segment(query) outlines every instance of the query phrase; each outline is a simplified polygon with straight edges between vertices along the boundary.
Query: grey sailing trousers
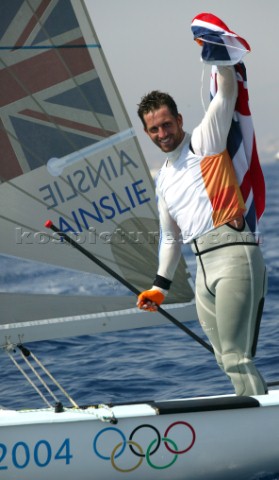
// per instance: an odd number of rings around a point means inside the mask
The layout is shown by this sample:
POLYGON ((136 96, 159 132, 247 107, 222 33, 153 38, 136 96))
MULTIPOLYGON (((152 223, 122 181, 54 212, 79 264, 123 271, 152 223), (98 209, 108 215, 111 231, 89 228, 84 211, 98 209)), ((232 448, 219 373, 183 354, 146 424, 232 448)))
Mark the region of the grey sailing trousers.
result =
POLYGON ((223 225, 194 241, 192 247, 197 259, 196 292, 196 303, 199 321, 211 344, 218 364, 230 378, 237 395, 260 395, 266 393, 267 387, 261 375, 253 363, 258 337, 259 328, 267 285, 266 271, 261 251, 247 225, 240 231, 228 225, 223 225))

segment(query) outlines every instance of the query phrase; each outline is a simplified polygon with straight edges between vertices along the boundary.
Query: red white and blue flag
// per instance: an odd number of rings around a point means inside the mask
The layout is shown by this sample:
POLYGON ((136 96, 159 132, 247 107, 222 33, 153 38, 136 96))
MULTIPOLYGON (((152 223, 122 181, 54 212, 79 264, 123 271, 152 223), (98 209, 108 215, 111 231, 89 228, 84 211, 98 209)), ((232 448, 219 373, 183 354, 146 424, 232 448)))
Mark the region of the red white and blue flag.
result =
POLYGON ((99 141, 117 132, 118 129, 105 93, 89 53, 89 49, 100 49, 98 44, 86 45, 73 9, 70 0, 37 0, 30 2, 23 0, 1 0, 0 51, 0 84, 1 88, 0 105, 0 150, 4 156, 0 164, 0 180, 7 180, 44 165, 53 157, 61 157, 99 141))
POLYGON ((203 44, 202 55, 202 60, 206 63, 215 65, 217 59, 219 65, 233 65, 241 61, 244 55, 251 51, 249 44, 244 39, 234 32, 230 30, 224 22, 214 15, 209 13, 201 13, 194 18, 192 22, 191 27, 195 40, 203 44))
POLYGON ((250 46, 245 40, 232 31, 217 17, 209 13, 201 13, 194 18, 191 27, 194 37, 202 46, 201 58, 206 63, 213 65, 211 74, 210 95, 212 100, 217 91, 217 83, 216 78, 217 72, 216 65, 234 65, 238 84, 238 95, 231 127, 228 137, 227 148, 232 160, 241 191, 246 207, 246 220, 252 232, 257 232, 257 224, 265 209, 265 183, 258 155, 254 129, 249 104, 246 69, 242 59, 244 55, 250 51, 250 46))

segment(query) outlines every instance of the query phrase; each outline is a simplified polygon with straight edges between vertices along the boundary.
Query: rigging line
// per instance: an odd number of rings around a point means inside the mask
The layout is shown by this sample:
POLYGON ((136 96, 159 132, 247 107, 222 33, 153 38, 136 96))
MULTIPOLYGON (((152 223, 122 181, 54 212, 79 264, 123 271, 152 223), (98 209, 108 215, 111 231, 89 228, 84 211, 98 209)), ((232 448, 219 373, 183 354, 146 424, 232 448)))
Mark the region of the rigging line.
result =
MULTIPOLYGON (((61 236, 72 246, 104 270, 110 275, 121 283, 126 287, 133 293, 138 296, 141 292, 136 288, 129 282, 119 275, 105 264, 99 260, 96 256, 87 250, 68 236, 66 233, 60 232, 61 236)), ((157 311, 160 313, 182 330, 203 346, 212 353, 214 353, 212 346, 208 344, 201 338, 165 310, 159 306, 157 311)), ((55 232, 59 232, 59 229, 49 220, 45 222, 45 227, 49 228, 55 232)))
MULTIPOLYGON (((35 354, 28 350, 27 349, 28 354, 30 354, 33 359, 38 366, 42 369, 49 378, 64 395, 75 408, 79 408, 77 404, 61 385, 53 376, 50 372, 42 363, 35 354)), ((53 397, 56 402, 58 402, 58 400, 41 377, 32 366, 31 364, 26 357, 22 350, 22 346, 18 345, 18 347, 21 351, 21 354, 26 362, 29 364, 30 368, 34 371, 35 375, 39 375, 40 381, 42 382, 44 386, 49 392, 53 397)), ((25 346, 24 349, 25 351, 25 346)))
POLYGON ((65 396, 75 408, 79 408, 77 404, 71 397, 67 392, 61 385, 52 375, 49 371, 39 360, 32 352, 30 352, 31 356, 34 360, 43 370, 46 374, 58 388, 65 396))
POLYGON ((29 360, 28 359, 26 355, 23 351, 23 348, 25 351, 25 348, 20 345, 18 345, 18 347, 20 350, 21 355, 23 359, 32 371, 37 378, 52 397, 55 401, 55 402, 59 402, 58 398, 55 395, 51 390, 49 386, 46 383, 41 376, 33 366, 29 360))
POLYGON ((40 390, 34 383, 29 376, 22 368, 19 364, 14 358, 8 350, 6 350, 6 352, 12 361, 28 382, 35 390, 46 404, 47 404, 49 408, 52 408, 52 406, 40 390))

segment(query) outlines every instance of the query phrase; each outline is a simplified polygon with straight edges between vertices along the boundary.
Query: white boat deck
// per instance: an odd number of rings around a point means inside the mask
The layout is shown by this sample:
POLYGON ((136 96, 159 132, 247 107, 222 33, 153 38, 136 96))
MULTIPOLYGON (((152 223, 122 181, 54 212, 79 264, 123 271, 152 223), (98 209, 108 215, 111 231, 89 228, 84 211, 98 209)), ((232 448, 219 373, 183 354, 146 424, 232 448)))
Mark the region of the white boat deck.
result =
POLYGON ((249 405, 249 397, 240 397, 230 395, 226 395, 206 397, 198 397, 186 399, 179 399, 149 403, 127 404, 110 406, 102 405, 83 408, 65 408, 63 412, 57 413, 54 409, 18 410, 0 409, 0 426, 11 426, 52 423, 78 422, 99 420, 108 422, 115 419, 145 417, 149 417, 167 413, 177 413, 181 412, 206 411, 242 408, 265 407, 272 407, 279 406, 279 390, 271 390, 268 395, 250 397, 251 403, 249 405), (161 405, 168 406, 168 412, 160 411, 161 405), (242 398, 248 401, 242 406, 239 400, 242 398), (256 400, 259 403, 254 403, 252 399, 256 400))

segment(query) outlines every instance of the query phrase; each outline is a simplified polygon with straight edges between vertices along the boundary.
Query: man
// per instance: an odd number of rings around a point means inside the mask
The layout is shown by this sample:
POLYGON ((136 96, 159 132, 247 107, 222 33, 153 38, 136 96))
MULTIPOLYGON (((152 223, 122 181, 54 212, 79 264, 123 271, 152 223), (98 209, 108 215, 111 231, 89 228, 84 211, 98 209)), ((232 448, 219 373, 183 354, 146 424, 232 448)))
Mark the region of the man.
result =
POLYGON ((237 181, 234 169, 226 147, 237 96, 237 82, 234 66, 217 66, 218 90, 200 124, 191 135, 184 131, 182 118, 172 97, 159 91, 154 91, 142 98, 137 112, 150 139, 166 154, 166 160, 157 177, 156 186, 161 233, 158 271, 152 288, 139 294, 137 306, 141 309, 154 311, 163 301, 169 290, 181 253, 180 242, 189 243, 197 259, 196 292, 196 303, 199 320, 213 347, 218 364, 230 378, 237 395, 261 395, 267 392, 266 384, 253 363, 266 286, 264 261, 259 247, 244 218, 245 206, 237 181))

